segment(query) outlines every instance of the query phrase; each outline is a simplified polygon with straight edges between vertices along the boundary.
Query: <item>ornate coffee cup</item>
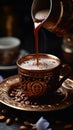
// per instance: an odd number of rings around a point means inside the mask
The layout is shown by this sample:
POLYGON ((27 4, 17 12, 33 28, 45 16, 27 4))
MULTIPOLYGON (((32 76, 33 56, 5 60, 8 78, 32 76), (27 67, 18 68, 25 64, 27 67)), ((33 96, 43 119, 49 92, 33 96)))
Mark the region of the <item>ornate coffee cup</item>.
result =
POLYGON ((62 84, 67 77, 68 77, 70 72, 70 68, 69 68, 66 66, 62 66, 61 60, 57 57, 53 55, 47 54, 39 54, 39 65, 36 64, 36 54, 30 54, 24 57, 22 57, 17 60, 18 72, 20 83, 21 87, 23 88, 24 94, 30 97, 34 97, 45 96, 51 93, 52 92, 56 91, 62 84), (62 70, 66 70, 65 73, 65 74, 60 80, 60 77, 62 70), (67 71, 66 69, 67 67, 67 71))

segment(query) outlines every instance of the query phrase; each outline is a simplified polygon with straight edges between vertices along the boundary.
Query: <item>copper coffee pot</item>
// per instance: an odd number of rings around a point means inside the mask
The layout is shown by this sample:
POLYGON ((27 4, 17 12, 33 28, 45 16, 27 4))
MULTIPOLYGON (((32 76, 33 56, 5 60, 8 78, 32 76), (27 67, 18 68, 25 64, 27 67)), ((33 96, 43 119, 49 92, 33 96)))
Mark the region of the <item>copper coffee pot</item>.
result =
MULTIPOLYGON (((36 13, 40 13, 39 12, 44 10, 48 10, 48 12, 45 19, 41 22, 43 23, 42 25, 43 27, 52 32, 54 32, 58 35, 64 36, 62 35, 66 34, 73 33, 73 0, 44 0, 46 1, 42 0, 33 0, 32 6, 31 9, 31 13, 33 21, 35 21, 36 19, 35 17, 36 13)), ((38 18, 37 20, 39 21, 42 19, 38 18)))

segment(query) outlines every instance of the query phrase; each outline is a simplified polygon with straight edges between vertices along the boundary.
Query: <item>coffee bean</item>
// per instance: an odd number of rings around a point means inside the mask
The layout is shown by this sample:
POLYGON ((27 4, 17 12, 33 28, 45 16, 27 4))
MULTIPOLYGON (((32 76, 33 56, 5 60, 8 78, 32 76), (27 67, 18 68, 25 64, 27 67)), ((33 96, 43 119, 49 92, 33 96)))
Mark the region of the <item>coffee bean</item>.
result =
POLYGON ((0 115, 0 121, 5 121, 5 119, 6 119, 4 115, 0 115))
POLYGON ((1 113, 2 111, 2 114, 6 114, 7 113, 7 109, 2 109, 1 113))
POLYGON ((26 121, 24 121, 24 125, 29 126, 30 126, 30 122, 26 121))
POLYGON ((68 124, 63 127, 66 129, 73 129, 73 125, 72 124, 68 124))
POLYGON ((9 119, 6 119, 6 124, 9 125, 13 122, 12 121, 11 118, 7 118, 9 119))
POLYGON ((26 106, 27 105, 30 105, 30 101, 25 101, 26 106))
POLYGON ((17 122, 19 121, 19 118, 17 117, 15 117, 14 121, 17 122))
POLYGON ((14 93, 10 93, 10 97, 14 97, 14 93))
POLYGON ((20 130, 29 130, 27 126, 22 125, 21 127, 20 125, 20 130))

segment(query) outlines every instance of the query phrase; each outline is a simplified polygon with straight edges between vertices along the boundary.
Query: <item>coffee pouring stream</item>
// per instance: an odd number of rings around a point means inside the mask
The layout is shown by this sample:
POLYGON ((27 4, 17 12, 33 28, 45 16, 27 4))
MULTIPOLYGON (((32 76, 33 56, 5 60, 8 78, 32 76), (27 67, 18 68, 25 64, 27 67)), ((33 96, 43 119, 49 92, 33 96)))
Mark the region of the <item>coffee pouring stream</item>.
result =
POLYGON ((43 27, 48 30, 55 33, 60 36, 64 36, 62 35, 73 33, 73 0, 44 0, 46 1, 40 0, 33 0, 33 1, 31 9, 31 13, 34 24, 35 22, 40 24, 41 22, 42 27, 43 27))

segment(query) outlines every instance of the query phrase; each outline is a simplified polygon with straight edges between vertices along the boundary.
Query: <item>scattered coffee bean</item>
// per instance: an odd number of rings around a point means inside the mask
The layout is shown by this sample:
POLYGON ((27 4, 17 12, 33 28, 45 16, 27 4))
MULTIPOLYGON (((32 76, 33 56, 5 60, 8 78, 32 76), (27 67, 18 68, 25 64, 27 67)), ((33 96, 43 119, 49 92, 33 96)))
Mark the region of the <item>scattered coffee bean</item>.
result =
POLYGON ((17 117, 15 117, 14 121, 17 122, 19 121, 19 118, 17 117))
POLYGON ((6 124, 9 125, 13 122, 12 121, 11 118, 7 118, 9 119, 6 119, 6 124))
POLYGON ((4 115, 0 115, 0 121, 5 121, 5 119, 6 119, 4 115))
POLYGON ((63 127, 66 129, 73 129, 73 125, 72 124, 68 124, 63 127))
POLYGON ((27 126, 22 125, 21 127, 20 125, 20 130, 29 130, 27 126))
POLYGON ((31 123, 27 121, 24 121, 24 125, 27 126, 31 126, 31 123))
POLYGON ((2 109, 1 113, 2 111, 2 114, 6 114, 7 113, 7 109, 2 109))
POLYGON ((30 101, 25 101, 26 106, 27 105, 30 105, 30 101))

